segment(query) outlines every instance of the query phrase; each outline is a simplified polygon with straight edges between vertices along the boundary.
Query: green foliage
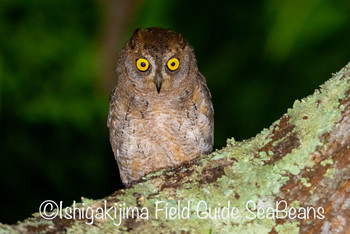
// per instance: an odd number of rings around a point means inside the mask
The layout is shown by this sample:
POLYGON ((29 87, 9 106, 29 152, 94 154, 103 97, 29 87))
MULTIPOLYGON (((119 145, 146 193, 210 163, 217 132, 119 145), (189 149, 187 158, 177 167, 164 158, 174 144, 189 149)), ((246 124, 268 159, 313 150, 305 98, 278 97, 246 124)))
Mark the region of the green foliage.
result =
MULTIPOLYGON (((100 41, 104 12, 97 1, 40 0, 3 0, 0 4, 0 96, 1 131, 0 152, 2 162, 0 166, 1 186, 9 203, 3 206, 0 221, 12 223, 27 216, 38 209, 44 199, 63 200, 69 203, 83 195, 88 197, 99 198, 111 193, 120 186, 116 165, 109 145, 106 124, 108 108, 108 93, 102 90, 103 77, 99 77, 102 61, 100 54, 100 41)), ((294 101, 310 94, 334 72, 347 63, 350 57, 349 4, 345 1, 332 2, 324 0, 302 1, 229 1, 211 2, 178 0, 172 1, 149 0, 139 1, 130 17, 132 24, 125 28, 127 35, 137 27, 162 26, 183 33, 195 50, 200 70, 206 78, 213 97, 215 113, 215 148, 221 148, 229 136, 239 140, 251 137, 280 117, 294 101)))
POLYGON ((45 198, 70 199, 79 198, 88 185, 92 184, 90 196, 97 196, 98 190, 111 191, 104 182, 104 178, 111 175, 112 170, 106 170, 110 161, 102 157, 109 154, 108 141, 105 123, 108 105, 108 95, 101 92, 98 87, 97 78, 98 53, 97 42, 99 15, 100 14, 93 1, 2 1, 0 8, 0 22, 1 80, 1 130, 2 136, 0 152, 2 161, 0 170, 2 191, 6 191, 6 197, 13 202, 5 204, 5 212, 1 214, 1 219, 13 222, 32 213, 45 198), (17 207, 12 203, 18 203, 17 207))

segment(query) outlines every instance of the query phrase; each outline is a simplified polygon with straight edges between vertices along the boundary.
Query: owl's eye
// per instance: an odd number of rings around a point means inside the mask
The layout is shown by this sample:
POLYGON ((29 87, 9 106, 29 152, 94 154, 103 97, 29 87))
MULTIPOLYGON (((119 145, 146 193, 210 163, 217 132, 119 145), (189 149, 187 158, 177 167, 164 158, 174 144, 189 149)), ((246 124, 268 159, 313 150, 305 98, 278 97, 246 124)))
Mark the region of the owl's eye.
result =
POLYGON ((149 66, 149 64, 148 60, 147 60, 143 58, 139 58, 138 60, 137 58, 136 64, 137 68, 141 71, 143 72, 148 70, 149 66))
POLYGON ((174 71, 178 69, 179 65, 179 59, 175 58, 171 58, 167 63, 167 66, 169 70, 174 71))

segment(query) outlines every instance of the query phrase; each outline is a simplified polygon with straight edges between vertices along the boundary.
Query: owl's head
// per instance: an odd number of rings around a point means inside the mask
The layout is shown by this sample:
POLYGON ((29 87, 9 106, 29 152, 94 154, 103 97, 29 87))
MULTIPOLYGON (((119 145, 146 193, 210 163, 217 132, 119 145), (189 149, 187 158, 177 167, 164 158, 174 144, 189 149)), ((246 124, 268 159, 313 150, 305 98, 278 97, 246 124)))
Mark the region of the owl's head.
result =
POLYGON ((146 92, 150 92, 158 95, 164 93, 183 87, 190 81, 189 74, 198 73, 198 69, 192 47, 187 42, 182 35, 167 29, 159 28, 147 28, 143 30, 136 30, 134 34, 123 49, 117 66, 118 78, 124 80, 119 82, 130 82, 135 88, 146 92))

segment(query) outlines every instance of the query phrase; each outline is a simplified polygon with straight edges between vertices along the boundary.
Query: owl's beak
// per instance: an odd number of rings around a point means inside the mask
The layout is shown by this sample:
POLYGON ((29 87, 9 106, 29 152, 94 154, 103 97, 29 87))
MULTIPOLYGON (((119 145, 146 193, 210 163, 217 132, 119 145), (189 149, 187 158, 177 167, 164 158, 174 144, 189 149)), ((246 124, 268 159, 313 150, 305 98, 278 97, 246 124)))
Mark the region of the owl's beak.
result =
POLYGON ((162 83, 162 77, 161 75, 157 73, 155 78, 154 81, 155 84, 157 89, 157 92, 160 93, 160 91, 162 83))

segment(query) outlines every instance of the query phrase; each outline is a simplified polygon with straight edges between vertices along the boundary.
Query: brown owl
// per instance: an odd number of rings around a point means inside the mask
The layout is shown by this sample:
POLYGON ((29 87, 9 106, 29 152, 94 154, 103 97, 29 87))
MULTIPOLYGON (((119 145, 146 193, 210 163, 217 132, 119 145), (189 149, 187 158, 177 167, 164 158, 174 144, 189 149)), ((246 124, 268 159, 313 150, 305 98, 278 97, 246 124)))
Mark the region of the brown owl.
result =
POLYGON ((110 97, 109 112, 107 124, 110 134, 110 141, 119 169, 122 182, 127 186, 138 180, 143 176, 159 169, 177 166, 202 154, 211 153, 213 144, 214 115, 210 92, 206 84, 205 78, 198 70, 196 59, 192 48, 181 35, 167 29, 159 28, 148 28, 143 30, 136 30, 121 52, 117 66, 117 83, 110 97))

